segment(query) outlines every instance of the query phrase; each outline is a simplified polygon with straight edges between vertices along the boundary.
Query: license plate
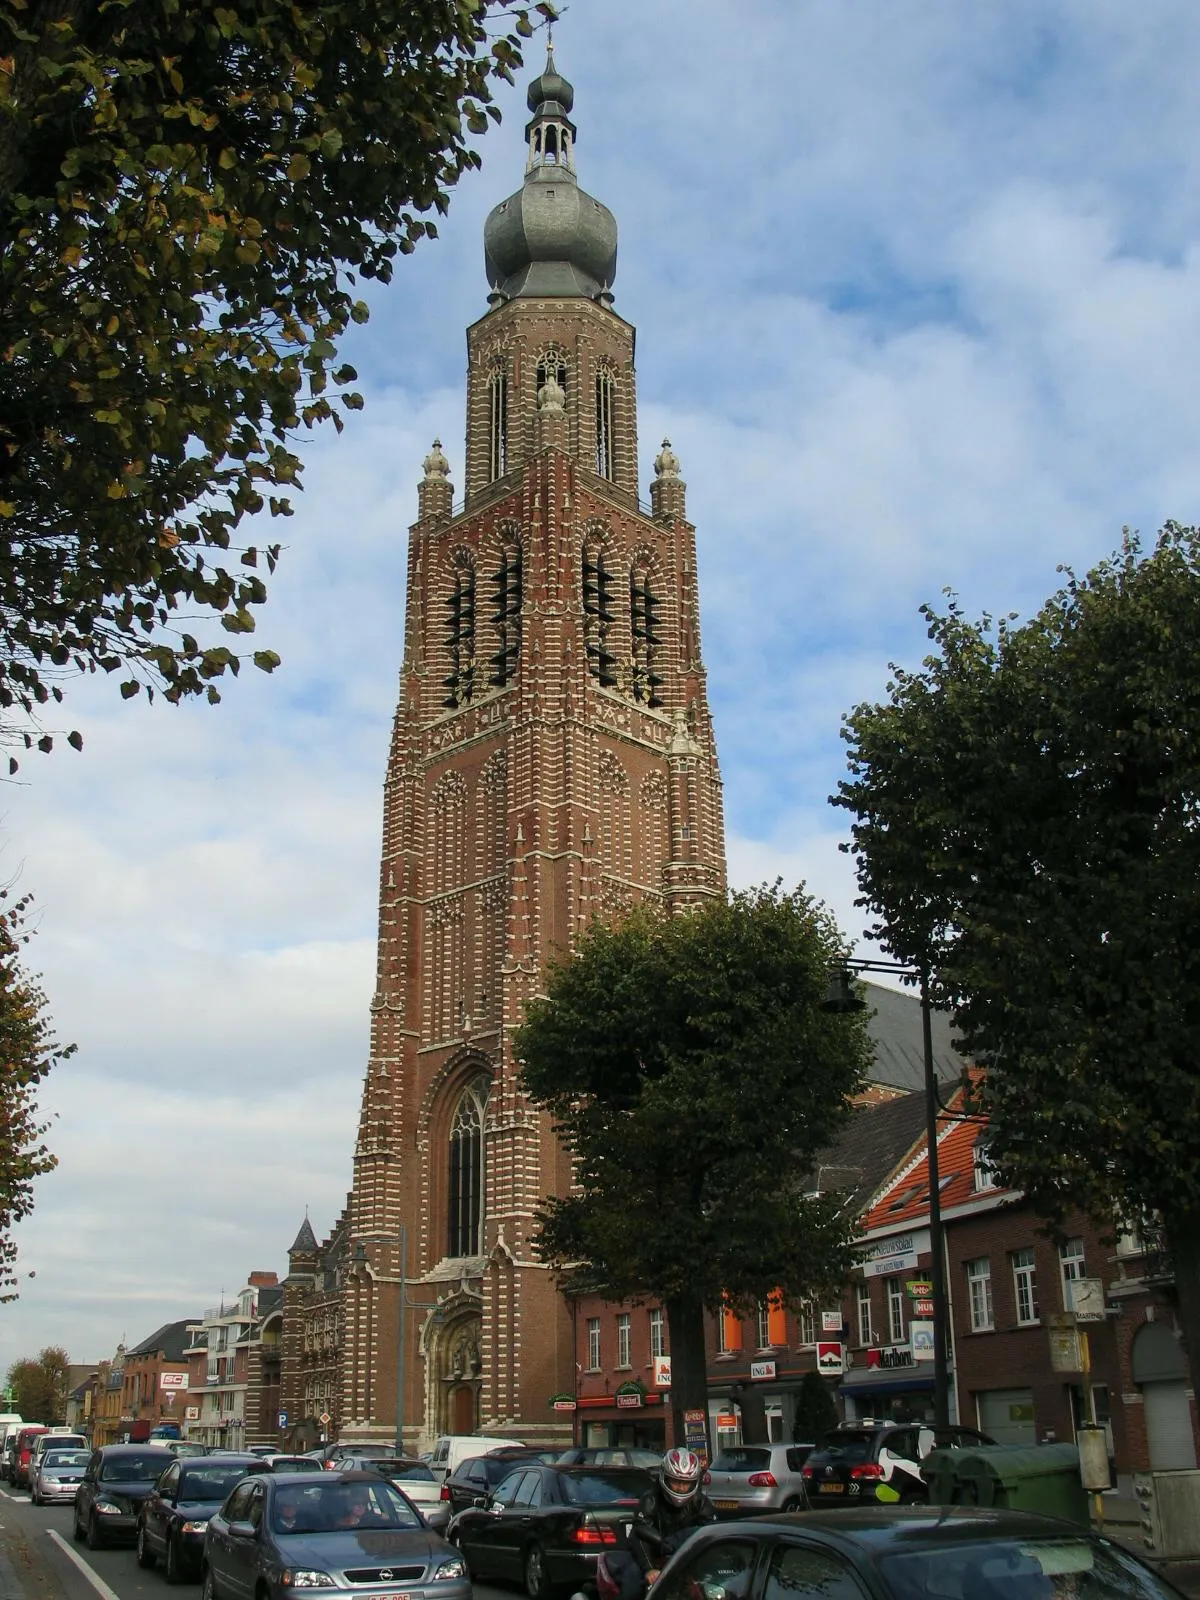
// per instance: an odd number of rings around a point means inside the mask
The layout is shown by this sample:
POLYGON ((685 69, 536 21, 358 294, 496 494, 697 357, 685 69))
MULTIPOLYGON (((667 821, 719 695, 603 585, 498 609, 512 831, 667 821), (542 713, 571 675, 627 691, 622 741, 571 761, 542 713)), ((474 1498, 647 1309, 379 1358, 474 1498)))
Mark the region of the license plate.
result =
POLYGON ((402 1593, 397 1592, 384 1594, 373 1597, 373 1600, 412 1600, 411 1594, 406 1592, 402 1593))
POLYGON ((715 1509, 727 1511, 735 1511, 740 1509, 740 1502, 729 1500, 717 1500, 713 1502, 715 1509))
POLYGON ((842 1483, 822 1483, 818 1490, 819 1494, 841 1494, 845 1493, 845 1485, 842 1483))

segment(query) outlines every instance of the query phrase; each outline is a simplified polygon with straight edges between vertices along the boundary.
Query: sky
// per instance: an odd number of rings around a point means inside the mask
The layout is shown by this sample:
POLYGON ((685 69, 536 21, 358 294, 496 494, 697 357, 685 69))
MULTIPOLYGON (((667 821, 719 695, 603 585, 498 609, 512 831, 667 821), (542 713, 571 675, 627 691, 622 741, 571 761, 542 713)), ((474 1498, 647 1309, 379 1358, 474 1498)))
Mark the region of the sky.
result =
MULTIPOLYGON (((969 614, 1027 614, 1058 586, 1060 564, 1086 569, 1119 545, 1122 528, 1200 521, 1200 158, 1192 65, 1200 55, 1200 7, 1184 0, 649 0, 573 0, 556 33, 557 65, 574 82, 580 183, 615 211, 621 231, 615 309, 637 326, 643 495, 663 436, 679 454, 698 540, 704 650, 725 787, 731 881, 800 880, 832 907, 849 939, 862 935, 844 814, 827 803, 845 769, 842 714, 886 694, 890 661, 915 667, 929 648, 919 607, 954 590, 969 614)), ((263 530, 286 545, 254 643, 280 652, 281 669, 230 682, 219 708, 122 702, 112 680, 72 685, 60 726, 84 732, 84 751, 30 757, 0 795, 0 875, 37 897, 33 951, 60 1037, 79 1045, 40 1096, 59 1168, 37 1184, 35 1214, 18 1228, 20 1300, 0 1308, 0 1370, 52 1343, 91 1363, 237 1291, 252 1270, 279 1271, 306 1212, 322 1237, 344 1204, 368 1041, 384 767, 402 649, 406 546, 423 456, 439 435, 461 494, 466 325, 486 311, 481 229, 488 210, 520 185, 526 81, 544 60, 537 41, 519 87, 501 94, 504 124, 482 142, 483 169, 461 182, 438 241, 424 244, 371 299, 372 320, 345 345, 368 403, 339 439, 329 429, 303 440, 306 488, 293 520, 263 530)))

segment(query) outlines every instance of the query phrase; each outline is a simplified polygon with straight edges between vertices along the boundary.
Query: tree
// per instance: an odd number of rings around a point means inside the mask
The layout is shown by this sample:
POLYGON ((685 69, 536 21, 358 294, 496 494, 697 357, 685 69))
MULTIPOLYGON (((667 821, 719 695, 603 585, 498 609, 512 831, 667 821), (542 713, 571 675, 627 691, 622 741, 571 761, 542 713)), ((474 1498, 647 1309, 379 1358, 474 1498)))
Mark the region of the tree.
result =
POLYGON ((886 703, 858 706, 846 720, 851 775, 835 799, 858 817, 851 831, 863 904, 878 918, 877 932, 901 960, 931 965, 938 997, 956 1008, 965 1048, 988 1065, 981 1099, 990 1118, 989 1159, 1051 1219, 1074 1206, 1111 1223, 1113 1212, 1160 1214, 1173 1258, 1185 1339, 1194 1372, 1200 1373, 1200 586, 1200 536, 1169 522, 1147 555, 1136 535, 1080 581, 1073 574, 1030 621, 969 622, 953 602, 944 617, 926 609, 935 650, 917 673, 895 668, 886 703))
POLYGON ((839 1412, 827 1381, 817 1370, 808 1370, 803 1374, 797 1399, 793 1435, 798 1442, 818 1443, 838 1426, 839 1412))
MULTIPOLYGON (((52 1170, 58 1163, 43 1141, 48 1125, 38 1120, 35 1089, 55 1064, 74 1054, 75 1046, 60 1046, 54 1036, 42 989, 23 969, 19 954, 30 936, 24 925, 31 898, 26 895, 0 910, 0 1303, 16 1299, 16 1246, 11 1237, 12 1226, 33 1210, 33 1179, 52 1170)), ((6 900, 10 891, 0 888, 0 903, 6 900)))
POLYGON ((26 1420, 39 1420, 51 1425, 61 1423, 65 1417, 70 1361, 66 1349, 51 1346, 42 1349, 36 1359, 27 1358, 14 1363, 8 1371, 7 1382, 14 1395, 14 1407, 26 1420))
MULTIPOLYGON (((124 669, 120 692, 220 698, 214 680, 239 668, 236 651, 190 632, 195 615, 239 638, 251 632, 279 546, 233 548, 243 518, 264 508, 286 517, 301 465, 289 442, 294 431, 360 408, 353 368, 336 360, 339 336, 368 315, 357 280, 391 278, 395 258, 437 232, 427 213, 446 210, 449 188, 480 159, 466 141, 497 117, 490 85, 520 64, 518 39, 547 4, 511 7, 506 0, 332 0, 317 7, 251 0, 197 7, 172 0, 9 0, 0 10, 0 707, 37 714, 71 672, 124 669)), ((253 661, 269 672, 279 658, 261 649, 253 661)))
POLYGON ((813 1194, 812 1164, 841 1127, 870 1056, 862 1018, 830 1016, 821 1009, 830 964, 845 948, 828 914, 802 891, 784 893, 778 887, 739 894, 688 916, 661 917, 641 907, 616 929, 596 924, 570 956, 549 969, 544 997, 533 999, 514 1041, 525 1089, 535 1103, 549 1110, 575 1166, 572 1193, 547 1201, 539 1213, 538 1249, 573 1289, 615 1299, 657 1298, 667 1311, 676 1438, 683 1439, 682 1412, 707 1405, 703 1314, 728 1302, 747 1308, 777 1292, 797 1301, 840 1285, 850 1265, 854 1217, 841 1213, 841 1196, 813 1194))

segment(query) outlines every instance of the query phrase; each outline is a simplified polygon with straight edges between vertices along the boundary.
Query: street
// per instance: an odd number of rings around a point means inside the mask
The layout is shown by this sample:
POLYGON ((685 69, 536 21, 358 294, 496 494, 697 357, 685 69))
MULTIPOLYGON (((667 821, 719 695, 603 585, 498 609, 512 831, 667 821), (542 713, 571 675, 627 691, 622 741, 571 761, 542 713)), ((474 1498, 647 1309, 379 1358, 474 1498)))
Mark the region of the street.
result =
MULTIPOLYGON (((68 1504, 50 1507, 33 1507, 27 1495, 0 1488, 0 1600, 98 1600, 165 1600, 170 1591, 159 1571, 142 1571, 136 1563, 132 1546, 92 1551, 72 1539, 72 1507, 68 1504)), ((474 1593, 478 1600, 511 1600, 522 1591, 475 1584, 474 1593)), ((199 1582, 180 1586, 180 1592, 199 1600, 199 1582)))

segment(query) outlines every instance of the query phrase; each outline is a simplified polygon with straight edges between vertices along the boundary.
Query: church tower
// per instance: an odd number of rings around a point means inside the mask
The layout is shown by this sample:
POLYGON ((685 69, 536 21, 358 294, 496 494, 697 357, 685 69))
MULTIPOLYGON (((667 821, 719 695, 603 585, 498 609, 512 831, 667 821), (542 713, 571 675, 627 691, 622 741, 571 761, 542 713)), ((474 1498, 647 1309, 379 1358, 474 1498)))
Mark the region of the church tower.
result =
POLYGON ((547 962, 591 925, 643 899, 682 913, 725 891, 721 789, 700 649, 694 530, 687 520, 679 460, 664 440, 646 507, 639 501, 634 329, 612 309, 618 233, 612 213, 578 186, 572 89, 549 54, 545 71, 531 84, 523 187, 493 210, 484 229, 489 311, 469 329, 464 501, 457 505, 440 443, 426 456, 409 550, 404 658, 386 779, 377 979, 369 1060, 355 1150, 344 1295, 342 1437, 400 1441, 411 1451, 445 1431, 562 1438, 550 1396, 575 1388, 570 1317, 531 1243, 538 1203, 570 1185, 570 1167, 547 1121, 521 1095, 511 1039, 547 962))

